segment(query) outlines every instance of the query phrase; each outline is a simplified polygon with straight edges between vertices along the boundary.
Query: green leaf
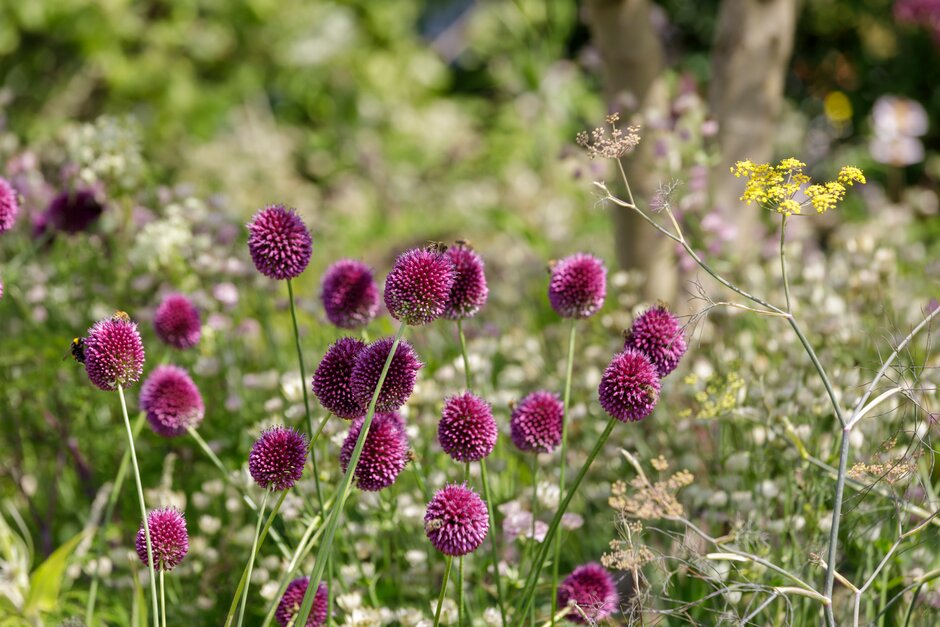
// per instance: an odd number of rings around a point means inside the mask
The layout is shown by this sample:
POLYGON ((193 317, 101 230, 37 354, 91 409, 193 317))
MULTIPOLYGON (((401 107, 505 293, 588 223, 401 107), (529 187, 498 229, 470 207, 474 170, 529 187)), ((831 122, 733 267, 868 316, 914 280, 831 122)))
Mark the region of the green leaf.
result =
POLYGON ((58 548, 40 565, 35 569, 30 578, 30 586, 25 609, 27 615, 50 611, 59 606, 59 593, 63 576, 71 556, 84 535, 83 531, 72 538, 58 548))

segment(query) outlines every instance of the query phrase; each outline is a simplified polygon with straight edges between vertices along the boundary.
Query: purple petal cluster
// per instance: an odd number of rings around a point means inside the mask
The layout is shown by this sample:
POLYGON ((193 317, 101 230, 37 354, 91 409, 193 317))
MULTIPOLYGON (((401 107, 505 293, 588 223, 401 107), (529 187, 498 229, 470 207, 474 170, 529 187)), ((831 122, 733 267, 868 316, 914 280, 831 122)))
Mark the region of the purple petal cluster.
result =
POLYGON ((395 319, 413 326, 426 325, 444 314, 454 281, 455 276, 453 264, 449 256, 434 248, 410 250, 400 255, 386 279, 384 296, 386 308, 395 319))
POLYGON ((366 344, 355 338, 345 337, 339 339, 330 346, 317 368, 312 379, 312 389, 322 406, 339 417, 350 420, 365 415, 365 407, 352 393, 351 377, 357 356, 366 348, 366 344))
POLYGON ((304 222, 296 212, 281 205, 270 205, 258 212, 247 226, 249 233, 248 246, 251 257, 258 271, 269 278, 280 280, 296 278, 305 270, 312 256, 312 241, 311 236, 304 222))
POLYGON ((455 320, 474 317, 486 302, 488 297, 488 288, 484 270, 484 263, 481 257, 468 245, 464 243, 458 243, 447 250, 447 255, 453 264, 455 273, 454 280, 445 308, 444 315, 447 319, 455 320))
POLYGON ((598 390, 600 404, 610 416, 624 422, 632 422, 641 420, 650 414, 658 402, 660 390, 660 381, 656 368, 645 354, 632 349, 627 349, 614 356, 602 376, 598 390))
MULTIPOLYGON (((286 588, 275 613, 275 618, 281 627, 301 627, 292 622, 300 609, 309 584, 309 578, 305 577, 293 580, 286 588)), ((328 613, 328 589, 326 584, 321 582, 317 589, 311 609, 304 627, 319 627, 326 622, 328 613)))
MULTIPOLYGON (((401 340, 392 359, 387 375, 377 399, 376 411, 388 412, 397 410, 406 403, 413 391, 417 376, 417 371, 423 366, 410 344, 406 340, 401 340)), ((382 338, 362 349, 356 357, 351 376, 351 388, 353 396, 362 407, 368 407, 377 386, 383 369, 394 342, 393 338, 382 338)))
MULTIPOLYGON (((163 508, 150 511, 147 518, 147 524, 149 528, 154 567, 155 570, 170 571, 180 564, 188 551, 189 541, 185 518, 182 512, 175 508, 163 508)), ((140 561, 148 567, 148 560, 145 530, 142 522, 136 537, 135 548, 140 561)))
POLYGON ((470 488, 464 484, 449 484, 437 492, 428 505, 424 520, 426 535, 434 546, 445 555, 459 557, 475 551, 483 542, 489 530, 488 514, 485 502, 470 488))
POLYGON ((289 489, 301 478, 308 450, 307 436, 290 428, 278 426, 263 432, 253 446, 248 459, 249 472, 257 485, 266 490, 281 491, 289 489))
POLYGON ((444 452, 457 462, 472 462, 481 460, 491 453, 496 443, 498 431, 491 407, 486 401, 470 392, 448 398, 445 402, 438 428, 438 440, 444 452))
POLYGON ((658 306, 649 309, 636 318, 626 335, 624 348, 631 348, 645 354, 656 368, 660 378, 667 376, 675 369, 688 348, 679 319, 664 306, 658 306))
POLYGON ((172 437, 184 434, 189 427, 197 428, 204 416, 204 404, 198 388, 184 369, 171 365, 161 365, 156 368, 144 382, 141 388, 139 399, 141 410, 146 412, 147 419, 154 431, 164 437, 172 437))
MULTIPOLYGON (((375 414, 364 443, 360 458, 355 470, 354 480, 357 487, 365 491, 379 491, 393 484, 408 462, 409 456, 409 444, 400 415, 394 412, 375 414)), ((364 422, 364 417, 355 419, 340 450, 340 461, 344 473, 346 471, 364 422)))
POLYGON ((348 329, 355 329, 366 325, 377 315, 379 307, 379 292, 371 270, 367 265, 359 261, 348 259, 343 259, 332 264, 324 274, 321 292, 321 298, 328 321, 338 327, 348 329))
POLYGON ((536 391, 527 396, 513 408, 510 421, 510 433, 513 443, 522 451, 533 451, 539 453, 550 453, 561 443, 564 414, 563 404, 558 395, 547 391, 536 391))
POLYGON ((567 621, 578 624, 597 624, 618 610, 619 606, 619 596, 614 579, 609 572, 595 561, 578 567, 559 584, 557 594, 558 608, 565 608, 571 603, 579 608, 568 613, 567 621))
POLYGON ((19 206, 18 195, 8 181, 0 177, 0 233, 11 230, 16 220, 19 210, 19 206))
POLYGON ((92 383, 102 390, 113 391, 120 385, 124 387, 139 380, 142 373, 145 356, 143 344, 136 324, 127 319, 115 316, 98 322, 90 328, 84 341, 85 365, 87 375, 92 383))
POLYGON ((596 313, 603 305, 606 295, 606 269, 602 261, 591 255, 584 253, 576 253, 557 262, 552 266, 548 292, 549 300, 552 307, 563 318, 587 318, 596 313))
POLYGON ((40 235, 49 230, 74 234, 88 230, 100 217, 104 210, 104 206, 99 202, 94 191, 90 189, 80 189, 62 192, 55 196, 45 211, 36 218, 34 225, 35 234, 40 235))
POLYGON ((156 334, 164 342, 170 346, 182 350, 189 349, 198 344, 201 336, 201 321, 199 311, 187 297, 181 294, 171 294, 164 299, 155 312, 153 321, 156 334))

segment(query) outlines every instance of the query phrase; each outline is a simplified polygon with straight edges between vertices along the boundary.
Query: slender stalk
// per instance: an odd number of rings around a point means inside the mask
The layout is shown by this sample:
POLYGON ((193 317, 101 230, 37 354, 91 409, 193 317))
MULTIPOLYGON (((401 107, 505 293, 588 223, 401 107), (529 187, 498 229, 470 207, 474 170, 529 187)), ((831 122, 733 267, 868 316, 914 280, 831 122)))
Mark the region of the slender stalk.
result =
MULTIPOLYGON (((573 364, 576 336, 576 320, 572 319, 570 326, 563 403, 563 415, 561 448, 559 493, 564 494, 566 487, 566 470, 569 412, 573 364)), ((557 595, 562 534, 558 534, 555 540, 555 549, 552 567, 551 612, 552 616, 551 621, 552 627, 555 625, 555 615, 557 611, 557 595)))
POLYGON ((256 558, 258 545, 258 540, 263 521, 268 496, 270 493, 267 489, 262 498, 251 551, 249 560, 247 566, 247 573, 246 584, 242 590, 241 601, 239 609, 237 625, 239 627, 243 624, 244 614, 246 606, 251 574, 253 570, 253 565, 256 558))
POLYGON ((398 330, 369 405, 368 410, 345 474, 328 517, 323 542, 318 550, 313 572, 309 579, 309 584, 296 619, 296 624, 305 625, 315 597, 315 592, 323 576, 332 547, 335 534, 361 454, 363 447, 374 417, 377 400, 386 378, 391 363, 405 330, 406 326, 402 321, 398 330))
POLYGON ((786 311, 791 313, 791 299, 785 252, 786 225, 788 216, 784 214, 781 221, 780 238, 780 246, 779 251, 781 268, 782 280, 784 288, 786 303, 786 311))
POLYGON ((157 625, 159 616, 157 592, 156 571, 154 567, 152 545, 147 512, 141 478, 135 449, 133 433, 128 414, 127 407, 122 385, 117 385, 128 441, 128 450, 136 483, 138 499, 142 517, 147 552, 150 584, 154 619, 154 625, 157 625))
POLYGON ((166 627, 166 613, 165 592, 165 588, 164 571, 161 569, 159 573, 160 605, 161 617, 161 621, 162 627, 166 627))
POLYGON ((500 613, 501 623, 502 627, 507 626, 506 618, 498 556, 498 549, 496 541, 497 536, 494 516, 492 506, 492 500, 485 458, 480 460, 481 473, 484 495, 487 505, 489 520, 489 525, 491 530, 490 537, 490 541, 492 561, 494 572, 494 576, 497 592, 497 600, 500 613))
POLYGON ((519 616, 525 616, 533 605, 535 588, 544 562, 562 517, 566 512, 573 497, 594 461, 608 439, 617 421, 611 417, 604 430, 586 459, 568 492, 564 497, 551 522, 546 536, 537 554, 536 560, 527 577, 525 586, 522 593, 522 599, 519 616))
POLYGON ((434 619, 434 627, 439 627, 441 614, 447 586, 452 566, 453 558, 451 555, 446 558, 446 563, 444 577, 442 582, 434 619))
POLYGON ((542 627, 549 627, 555 624, 556 621, 561 619, 568 615, 572 610, 572 606, 568 606, 556 612, 554 612, 550 620, 545 622, 542 627))
POLYGON ((462 319, 457 319, 456 323, 463 362, 465 373, 467 391, 471 391, 472 387, 470 365, 468 356, 466 340, 462 324, 462 319))
MULTIPOLYGON (((464 623, 464 556, 460 555, 458 562, 458 572, 457 576, 458 596, 458 627, 462 627, 464 623)), ((468 461, 464 468, 464 481, 466 484, 469 480, 470 470, 470 465, 468 461)))

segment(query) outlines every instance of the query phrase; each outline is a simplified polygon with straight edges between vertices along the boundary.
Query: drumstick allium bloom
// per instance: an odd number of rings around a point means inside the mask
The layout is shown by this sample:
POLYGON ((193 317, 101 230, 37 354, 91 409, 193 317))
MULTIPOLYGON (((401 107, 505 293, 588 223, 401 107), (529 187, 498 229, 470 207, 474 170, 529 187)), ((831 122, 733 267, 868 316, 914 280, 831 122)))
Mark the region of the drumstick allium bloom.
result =
POLYGON ((146 412, 147 419, 154 431, 164 437, 172 437, 182 435, 191 427, 196 428, 201 422, 204 415, 204 404, 198 388, 184 369, 171 365, 161 365, 154 369, 142 385, 139 398, 141 410, 146 412))
POLYGON ((281 205, 270 205, 258 212, 247 226, 249 233, 248 246, 251 257, 258 271, 269 278, 280 280, 296 278, 305 270, 312 256, 312 238, 304 222, 296 212, 281 205))
POLYGON ((289 489, 301 478, 308 451, 308 441, 306 435, 282 426, 277 426, 263 432, 253 446, 248 459, 249 472, 259 487, 275 491, 281 491, 289 489))
MULTIPOLYGON (((176 508, 153 509, 148 515, 147 522, 150 531, 154 569, 165 571, 171 571, 180 563, 188 552, 189 544, 184 514, 176 508)), ((148 567, 148 558, 144 527, 142 523, 136 537, 135 548, 139 558, 144 565, 148 567)))
POLYGON ((428 324, 444 314, 455 278, 454 266, 450 257, 435 248, 430 248, 410 250, 400 255, 386 278, 384 300, 389 313, 397 320, 413 327, 428 324))
MULTIPOLYGON (((395 411, 407 402, 413 391, 417 376, 417 372, 423 365, 418 359, 411 345, 405 340, 401 340, 392 359, 376 404, 376 411, 382 412, 395 411)), ((392 338, 383 338, 369 345, 357 354, 351 376, 351 388, 353 396, 365 409, 370 403, 394 341, 392 338)))
POLYGON ((484 541, 489 529, 488 514, 485 502, 470 488, 463 484, 450 484, 438 491, 428 505, 424 520, 426 534, 433 545, 443 554, 455 557, 466 555, 476 550, 484 541))
POLYGON ((602 376, 598 390, 600 404, 610 416, 622 422, 632 422, 641 420, 650 414, 658 403, 660 388, 660 382, 657 370, 646 355, 633 349, 627 349, 614 356, 602 376))
POLYGON ((327 318, 335 326, 346 329, 355 329, 366 325, 377 315, 379 307, 379 292, 371 270, 367 265, 359 261, 348 259, 343 259, 332 264, 324 274, 321 291, 321 298, 327 318))
POLYGON ((171 347, 182 350, 194 347, 199 342, 201 335, 201 323, 199 311, 187 297, 181 294, 170 294, 164 299, 155 312, 153 321, 155 332, 160 339, 171 347))
POLYGON ((565 608, 570 604, 578 607, 568 613, 566 617, 568 621, 578 624, 597 624, 618 610, 619 596, 612 575, 598 563, 592 562, 578 567, 560 584, 557 592, 558 608, 565 608))
POLYGON ((561 443, 564 411, 562 400, 556 394, 545 391, 536 391, 527 396, 513 408, 510 420, 510 433, 513 443, 522 451, 533 451, 539 453, 550 453, 561 443))
POLYGON ((330 346, 317 368, 312 379, 312 390, 324 408, 342 418, 350 420, 364 415, 366 407, 353 395, 351 380, 353 369, 357 356, 367 346, 357 338, 345 337, 339 339, 330 346))
MULTIPOLYGON (((393 484, 407 464, 409 456, 409 443, 399 416, 395 413, 380 413, 375 415, 364 443, 360 458, 355 470, 354 484, 363 491, 379 491, 393 484)), ((340 459, 342 470, 346 472, 365 418, 358 418, 353 423, 341 448, 340 459)))
POLYGON ((17 193, 9 183, 8 181, 0 177, 0 233, 8 231, 12 228, 16 220, 19 210, 19 202, 17 193))
MULTIPOLYGON (((299 610, 304 596, 309 585, 309 578, 304 577, 293 580, 286 588, 275 613, 275 618, 281 627, 301 627, 292 622, 299 610)), ((317 589, 311 610, 304 627, 319 627, 326 622, 328 611, 328 588, 326 583, 321 582, 317 589)))
POLYGON ((123 313, 98 322, 90 328, 84 340, 84 362, 88 379, 100 389, 107 391, 115 391, 118 385, 125 387, 139 380, 142 373, 145 356, 143 344, 136 325, 123 313))
POLYGON ((498 431, 490 406, 486 401, 470 392, 448 398, 445 402, 438 428, 438 440, 444 452, 457 462, 472 462, 481 460, 491 453, 496 443, 498 431))
POLYGON ((469 318, 475 316, 487 301, 488 295, 488 288, 484 270, 484 263, 481 257, 466 243, 458 243, 449 248, 446 253, 453 264, 455 272, 454 281, 445 308, 444 316, 449 319, 454 320, 469 318))
POLYGON ((658 306, 649 309, 636 318, 626 335, 624 348, 631 348, 645 354, 656 368, 661 379, 674 370, 687 349, 685 338, 679 319, 664 306, 658 306))
POLYGON ((596 313, 603 305, 606 295, 606 269, 602 261, 591 255, 584 253, 577 253, 552 264, 548 293, 550 304, 559 316, 566 318, 587 318, 596 313))

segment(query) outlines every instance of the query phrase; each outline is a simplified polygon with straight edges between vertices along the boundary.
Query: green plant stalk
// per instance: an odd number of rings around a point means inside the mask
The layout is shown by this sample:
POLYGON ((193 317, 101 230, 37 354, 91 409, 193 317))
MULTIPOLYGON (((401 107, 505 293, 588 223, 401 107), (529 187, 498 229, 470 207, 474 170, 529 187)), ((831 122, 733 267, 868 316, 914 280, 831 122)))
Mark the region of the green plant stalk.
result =
POLYGON ((161 568, 159 575, 160 602, 161 620, 162 627, 166 627, 166 613, 165 590, 165 583, 164 570, 161 568))
POLYGON ((147 551, 150 584, 153 610, 154 614, 154 625, 158 624, 159 617, 156 572, 154 567, 152 545, 147 512, 141 478, 135 449, 133 432, 128 415, 126 402, 122 385, 117 385, 128 441, 128 450, 136 483, 138 499, 141 512, 147 551))
MULTIPOLYGON (((573 370, 573 361, 576 338, 576 320, 572 319, 570 326, 563 403, 563 415, 559 486, 560 494, 564 494, 566 487, 566 468, 569 413, 571 386, 573 370)), ((555 615, 557 611, 557 595, 562 534, 558 534, 555 540, 554 560, 552 566, 551 621, 552 627, 555 625, 555 615)))
MULTIPOLYGON (((458 562, 458 572, 457 576, 458 596, 458 627, 463 627, 465 614, 464 603, 464 556, 460 555, 458 562)), ((464 481, 466 484, 469 480, 470 470, 470 465, 468 461, 464 467, 464 481)))
POLYGON ((237 623, 238 627, 242 627, 247 601, 248 591, 250 587, 250 579, 258 549, 258 541, 261 529, 268 497, 270 491, 266 490, 262 498, 259 510, 255 533, 248 563, 246 567, 247 571, 246 583, 241 593, 241 601, 239 606, 237 623))
POLYGON ((315 593, 323 576, 329 556, 331 555, 334 536, 343 510, 365 441, 372 423, 379 394, 383 386, 391 363, 407 325, 402 321, 398 330, 369 405, 367 413, 346 471, 337 494, 336 500, 330 510, 322 543, 318 551, 313 571, 295 623, 301 625, 305 625, 315 599, 315 593))
POLYGON ((490 533, 490 544, 495 583, 497 592, 497 601, 500 614, 501 622, 502 627, 506 626, 506 619, 502 588, 501 578, 499 570, 498 549, 496 539, 497 534, 495 523, 495 519, 491 505, 492 499, 485 458, 480 460, 481 476, 485 500, 486 500, 489 519, 490 533))
POLYGON ((434 627, 438 627, 440 623, 441 612, 452 566, 453 558, 452 556, 447 556, 444 577, 443 579, 435 613, 434 622, 434 627))
POLYGON ((544 562, 551 547, 551 543, 559 526, 562 517, 566 512, 577 490, 594 461, 604 446, 617 422, 615 418, 610 418, 604 430, 586 459, 568 492, 564 497, 551 522, 545 538, 537 553, 536 558, 527 577, 525 586, 522 593, 522 599, 517 616, 525 616, 533 606, 535 588, 544 562))
POLYGON ((463 362, 465 372, 465 376, 467 391, 472 391, 472 382, 466 340, 462 324, 462 319, 457 319, 456 323, 463 362))
POLYGON ((786 309, 787 313, 791 313, 791 299, 785 251, 786 226, 787 222, 787 215, 783 214, 781 222, 780 239, 780 245, 779 250, 781 270, 786 302, 786 309))

